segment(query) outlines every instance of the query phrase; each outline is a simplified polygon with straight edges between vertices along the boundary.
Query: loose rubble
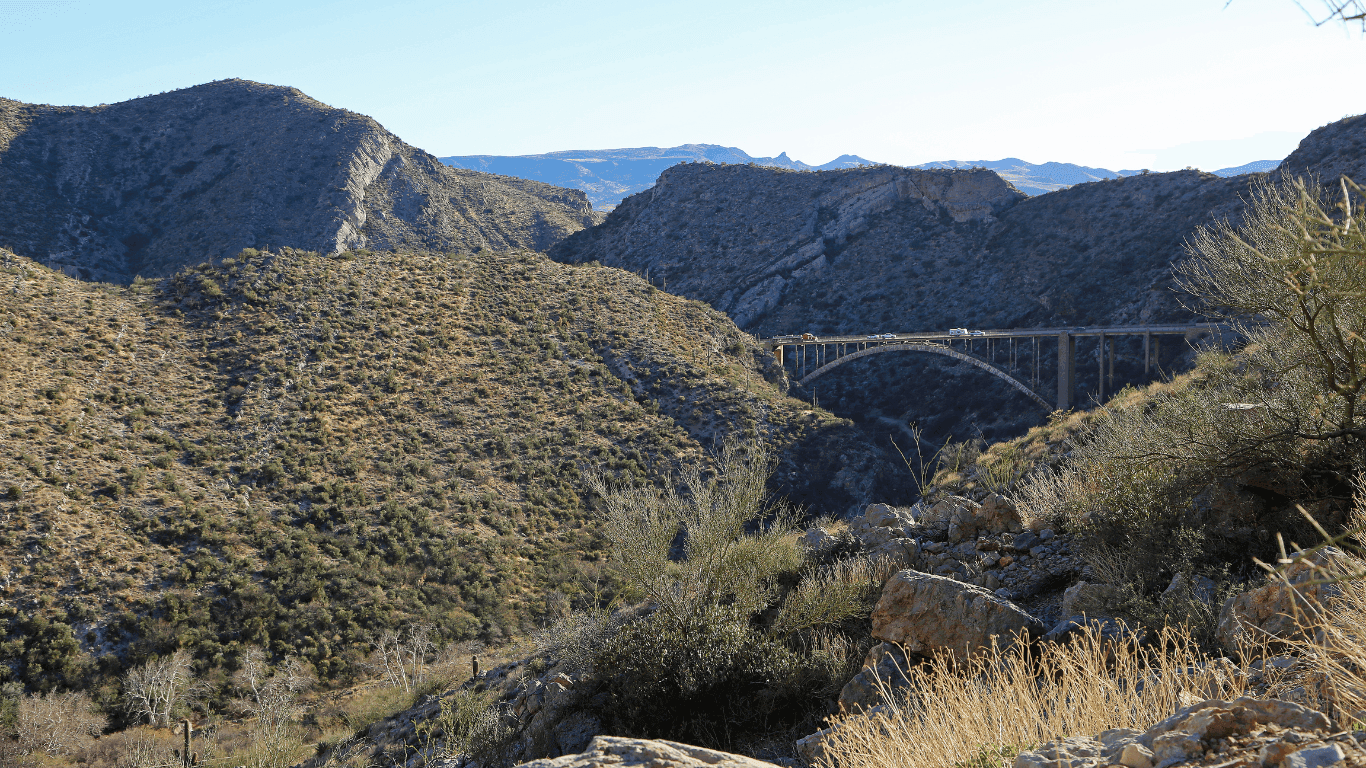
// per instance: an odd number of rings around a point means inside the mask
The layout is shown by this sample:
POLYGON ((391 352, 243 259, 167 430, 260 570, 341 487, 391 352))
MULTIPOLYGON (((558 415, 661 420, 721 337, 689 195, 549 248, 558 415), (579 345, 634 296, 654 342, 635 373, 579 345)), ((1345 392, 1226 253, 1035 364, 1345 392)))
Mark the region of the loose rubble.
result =
MULTIPOLYGON (((850 521, 850 533, 874 556, 884 556, 908 568, 982 587, 1007 600, 1019 601, 1034 598, 1061 583, 1086 575, 1085 564, 1075 551, 1072 536, 1060 535, 1049 529, 1031 530, 1025 526, 1014 503, 1000 494, 991 494, 980 503, 964 497, 948 496, 931 505, 921 503, 909 508, 894 508, 884 504, 869 505, 864 514, 850 521)), ((804 541, 814 548, 825 544, 828 536, 812 530, 804 541)), ((1056 621, 1058 617, 1039 617, 1056 621)))
POLYGON ((1211 699, 1188 706, 1143 732, 1132 729, 1111 729, 1092 737, 1078 736, 1048 743, 1034 750, 1019 753, 1014 762, 1014 768, 1099 768, 1103 766, 1124 766, 1128 768, 1170 768, 1177 765, 1216 765, 1222 768, 1317 768, 1342 764, 1355 768, 1366 764, 1366 732, 1329 734, 1330 721, 1323 714, 1292 702, 1246 698, 1230 701, 1211 699))

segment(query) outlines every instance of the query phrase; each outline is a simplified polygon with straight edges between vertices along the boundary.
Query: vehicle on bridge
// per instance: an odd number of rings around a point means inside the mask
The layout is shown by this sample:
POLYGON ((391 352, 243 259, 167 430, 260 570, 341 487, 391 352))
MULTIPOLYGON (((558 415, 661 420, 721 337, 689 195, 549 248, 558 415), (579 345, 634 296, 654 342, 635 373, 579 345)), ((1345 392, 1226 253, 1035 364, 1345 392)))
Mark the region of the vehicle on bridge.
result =
POLYGON ((970 334, 967 328, 952 328, 947 332, 951 336, 965 336, 970 334))
POLYGON ((969 335, 974 336, 984 336, 986 335, 985 331, 979 330, 969 331, 969 335))
POLYGON ((819 341, 818 337, 813 334, 809 333, 803 333, 800 338, 804 341, 819 341))

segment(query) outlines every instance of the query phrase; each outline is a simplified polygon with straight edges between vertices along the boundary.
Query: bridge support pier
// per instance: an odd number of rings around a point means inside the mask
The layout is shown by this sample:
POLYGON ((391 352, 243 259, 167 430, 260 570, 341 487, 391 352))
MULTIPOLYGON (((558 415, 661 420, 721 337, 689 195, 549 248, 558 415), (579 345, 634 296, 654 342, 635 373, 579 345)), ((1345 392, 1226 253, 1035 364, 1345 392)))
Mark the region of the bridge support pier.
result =
POLYGON ((1070 409, 1075 382, 1075 359, 1076 339, 1068 332, 1064 331, 1058 335, 1058 386, 1057 409, 1063 411, 1070 409))
POLYGON ((1099 335, 1097 352, 1098 370, 1098 389, 1097 394, 1098 402, 1103 402, 1105 395, 1105 356, 1106 338, 1104 334, 1099 335))

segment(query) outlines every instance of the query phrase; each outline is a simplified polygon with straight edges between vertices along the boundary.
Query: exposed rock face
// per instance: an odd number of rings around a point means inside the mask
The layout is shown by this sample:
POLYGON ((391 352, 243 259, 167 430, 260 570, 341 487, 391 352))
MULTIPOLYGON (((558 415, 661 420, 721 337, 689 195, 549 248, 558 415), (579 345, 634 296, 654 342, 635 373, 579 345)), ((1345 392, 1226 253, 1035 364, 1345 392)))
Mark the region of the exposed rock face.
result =
POLYGON ((669 741, 598 736, 588 746, 587 750, 579 754, 565 755, 557 758, 535 760, 520 764, 524 768, 592 768, 598 766, 639 766, 643 768, 775 768, 774 764, 743 756, 669 741))
POLYGON ((872 635, 877 639, 902 645, 907 652, 928 655, 940 650, 961 656, 991 649, 993 641, 1001 649, 1012 647, 1016 634, 1022 632, 1028 636, 1040 636, 1047 629, 1041 622, 1010 602, 982 588, 939 576, 904 569, 889 580, 871 617, 872 635))
MULTIPOLYGON (((668 168, 653 188, 626 199, 601 225, 552 249, 552 257, 566 261, 598 260, 605 264, 637 270, 647 269, 676 293, 702 299, 731 314, 744 329, 764 333, 792 327, 832 330, 840 326, 854 331, 866 327, 869 310, 881 310, 890 291, 909 280, 886 269, 888 238, 898 240, 899 262, 907 260, 907 248, 919 250, 931 245, 936 252, 960 254, 978 247, 1000 213, 1026 197, 990 171, 919 170, 882 166, 813 173, 747 166, 692 163, 668 168), (849 294, 818 317, 789 311, 806 297, 832 294, 832 289, 849 294), (870 298, 877 307, 854 306, 870 298)), ((899 295, 894 303, 905 303, 909 296, 899 295)))
POLYGON ((1045 744, 1035 750, 1019 753, 1013 768, 1092 768, 1096 766, 1121 765, 1130 768, 1166 768, 1192 759, 1228 765, 1261 765, 1270 768, 1304 768, 1331 765, 1351 756, 1357 766, 1366 755, 1356 738, 1346 733, 1325 737, 1330 722, 1323 714, 1290 702, 1241 698, 1231 702, 1211 699, 1187 707, 1143 732, 1128 728, 1112 729, 1092 737, 1079 736, 1045 744), (1217 755, 1217 762, 1206 759, 1217 755))
MULTIPOLYGON (((688 164, 667 169, 655 187, 626 199, 601 225, 571 236, 550 251, 554 259, 571 262, 597 261, 645 274, 668 291, 707 302, 731 315, 743 329, 763 336, 808 331, 818 334, 930 330, 964 326, 988 328, 1180 321, 1190 317, 1171 289, 1170 263, 1182 255, 1183 243, 1197 224, 1236 213, 1250 177, 1225 179, 1193 171, 1096 182, 1028 200, 989 171, 916 170, 880 167, 805 173, 755 167, 688 164)), ((875 355, 844 366, 819 380, 819 403, 858 422, 882 445, 890 431, 902 446, 911 442, 906 423, 915 420, 932 440, 979 433, 990 441, 1012 435, 1046 416, 1031 399, 985 373, 931 354, 875 355)), ((1115 382, 1147 381, 1140 340, 1119 340, 1115 382)), ((1029 380, 1035 358, 1032 346, 1010 355, 1008 346, 998 346, 996 362, 1029 380)), ((1041 389, 1051 384, 1056 343, 1040 346, 1041 389)), ((1095 388, 1095 366, 1078 365, 1078 398, 1083 402, 1095 388)), ((1161 365, 1170 370, 1185 345, 1163 343, 1161 365)))
POLYGON ((162 276, 184 265, 234 254, 245 247, 286 246, 323 252, 362 248, 385 250, 398 247, 440 251, 522 247, 544 250, 563 237, 598 220, 583 193, 536 182, 450 168, 399 139, 369 117, 321 104, 295 89, 237 80, 227 80, 101 107, 56 107, 0 99, 0 245, 86 280, 127 281, 135 275, 162 276))
POLYGON ((1327 547, 1298 560, 1299 552, 1291 556, 1297 561, 1285 567, 1284 580, 1274 578, 1264 585, 1228 599, 1220 612, 1217 634, 1220 643, 1231 652, 1235 652, 1242 644, 1297 637, 1300 631, 1295 614, 1315 611, 1339 591, 1335 585, 1314 583, 1328 576, 1343 574, 1353 570, 1349 557, 1337 548, 1327 547))

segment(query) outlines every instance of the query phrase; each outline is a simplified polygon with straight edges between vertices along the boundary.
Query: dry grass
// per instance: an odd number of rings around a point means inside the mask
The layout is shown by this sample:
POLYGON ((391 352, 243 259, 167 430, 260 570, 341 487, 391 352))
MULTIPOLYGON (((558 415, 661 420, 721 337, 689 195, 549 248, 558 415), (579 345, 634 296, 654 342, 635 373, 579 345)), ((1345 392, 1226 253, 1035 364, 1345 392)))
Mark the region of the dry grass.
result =
POLYGON ((875 713, 835 718, 836 729, 824 743, 827 763, 845 768, 949 768, 956 765, 1008 765, 1019 750, 1054 739, 1120 727, 1145 728, 1171 714, 1177 707, 1206 698, 1227 698, 1238 693, 1243 670, 1205 661, 1191 639, 1176 631, 1165 629, 1152 647, 1107 642, 1090 632, 1071 645, 1046 645, 1036 652, 1021 646, 1003 654, 954 665, 944 658, 910 671, 907 693, 890 695, 891 703, 875 713))

